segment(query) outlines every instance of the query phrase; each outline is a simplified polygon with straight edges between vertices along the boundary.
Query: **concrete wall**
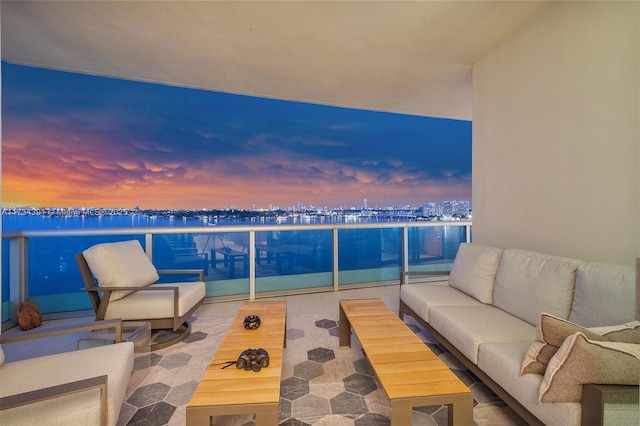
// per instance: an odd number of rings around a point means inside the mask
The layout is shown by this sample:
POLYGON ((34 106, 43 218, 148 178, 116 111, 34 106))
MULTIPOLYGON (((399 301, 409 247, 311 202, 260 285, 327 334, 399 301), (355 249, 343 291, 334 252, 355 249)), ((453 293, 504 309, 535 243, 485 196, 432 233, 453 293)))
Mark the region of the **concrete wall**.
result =
POLYGON ((560 2, 550 4, 533 20, 473 66, 473 241, 504 247, 522 248, 592 261, 602 261, 632 266, 640 251, 640 2, 560 2))

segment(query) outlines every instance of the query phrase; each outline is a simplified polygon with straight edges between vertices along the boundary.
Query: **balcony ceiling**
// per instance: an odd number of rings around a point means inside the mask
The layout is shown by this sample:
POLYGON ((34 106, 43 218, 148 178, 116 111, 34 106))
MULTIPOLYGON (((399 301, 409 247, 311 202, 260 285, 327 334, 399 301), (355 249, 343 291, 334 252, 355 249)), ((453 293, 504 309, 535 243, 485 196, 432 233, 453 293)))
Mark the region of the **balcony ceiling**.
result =
POLYGON ((112 77, 273 98, 438 117, 471 119, 471 67, 505 38, 534 17, 548 2, 494 1, 338 1, 290 2, 280 1, 9 1, 2 0, 2 59, 12 63, 112 77))

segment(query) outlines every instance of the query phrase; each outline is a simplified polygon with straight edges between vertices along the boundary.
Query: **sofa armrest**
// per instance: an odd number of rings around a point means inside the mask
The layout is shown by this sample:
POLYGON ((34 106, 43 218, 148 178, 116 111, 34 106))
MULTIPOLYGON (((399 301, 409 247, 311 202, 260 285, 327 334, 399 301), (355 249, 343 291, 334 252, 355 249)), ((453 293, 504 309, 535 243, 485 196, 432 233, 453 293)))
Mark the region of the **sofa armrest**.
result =
POLYGON ((23 406, 38 402, 57 398, 95 389, 99 390, 100 394, 100 425, 107 425, 108 418, 107 401, 107 375, 104 375, 44 388, 0 398, 0 411, 23 406))
POLYGON ((426 277, 433 276, 447 276, 451 273, 448 271, 404 271, 400 273, 400 285, 407 284, 408 282, 408 278, 412 276, 422 276, 426 277))
POLYGON ((38 328, 25 331, 15 335, 0 335, 0 344, 4 344, 41 338, 51 337, 82 332, 114 328, 117 343, 121 342, 122 330, 121 332, 122 323, 121 319, 112 319, 110 320, 103 320, 75 326, 61 326, 42 328, 38 328))
POLYGON ((602 425, 605 421, 605 405, 610 404, 639 404, 639 386, 618 385, 584 384, 582 388, 582 399, 581 403, 582 409, 582 426, 595 424, 602 425))

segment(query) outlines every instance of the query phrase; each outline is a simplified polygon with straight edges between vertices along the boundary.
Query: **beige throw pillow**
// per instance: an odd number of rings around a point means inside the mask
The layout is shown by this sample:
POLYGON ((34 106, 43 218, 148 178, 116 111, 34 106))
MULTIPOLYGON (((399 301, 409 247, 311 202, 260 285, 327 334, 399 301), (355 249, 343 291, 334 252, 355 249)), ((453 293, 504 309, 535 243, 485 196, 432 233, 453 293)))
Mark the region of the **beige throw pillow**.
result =
POLYGON ((547 313, 541 313, 537 328, 537 335, 536 339, 530 347, 526 354, 522 365, 521 374, 545 374, 548 363, 568 336, 581 332, 587 337, 593 340, 608 340, 608 339, 588 329, 563 319, 547 313))
POLYGON ((590 327, 589 330, 605 337, 610 341, 640 344, 640 321, 632 321, 621 325, 602 327, 590 327))
POLYGON ((582 333, 578 332, 565 340, 565 341, 550 361, 540 388, 539 402, 579 402, 582 397, 582 385, 588 383, 630 385, 638 385, 640 373, 640 345, 616 342, 590 340, 582 333))

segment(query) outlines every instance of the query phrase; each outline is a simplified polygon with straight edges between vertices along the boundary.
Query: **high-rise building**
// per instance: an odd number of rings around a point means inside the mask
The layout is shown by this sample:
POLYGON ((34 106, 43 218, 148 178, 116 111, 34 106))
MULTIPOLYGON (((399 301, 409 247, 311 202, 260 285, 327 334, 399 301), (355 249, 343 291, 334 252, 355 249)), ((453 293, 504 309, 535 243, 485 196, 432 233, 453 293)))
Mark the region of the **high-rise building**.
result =
POLYGON ((463 218, 468 217, 470 209, 469 206, 469 201, 452 200, 454 201, 444 201, 442 204, 442 215, 446 217, 456 217, 463 218))
POLYGON ((425 217, 430 217, 437 216, 437 207, 436 203, 430 202, 422 204, 422 215, 425 217))

